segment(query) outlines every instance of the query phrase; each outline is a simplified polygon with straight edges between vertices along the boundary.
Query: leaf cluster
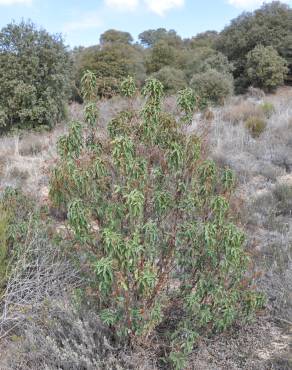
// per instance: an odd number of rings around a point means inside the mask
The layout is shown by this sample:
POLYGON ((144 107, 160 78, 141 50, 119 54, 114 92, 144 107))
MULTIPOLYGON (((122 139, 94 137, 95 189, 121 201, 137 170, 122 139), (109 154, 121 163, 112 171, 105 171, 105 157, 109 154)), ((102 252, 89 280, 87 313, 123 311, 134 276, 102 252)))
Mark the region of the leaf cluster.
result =
MULTIPOLYGON (((148 79, 143 89, 145 104, 140 112, 123 112, 108 124, 108 135, 102 141, 98 134, 98 121, 90 124, 90 130, 95 127, 94 146, 86 146, 86 137, 89 127, 84 123, 83 130, 78 131, 78 140, 71 134, 61 140, 61 146, 70 141, 72 145, 66 145, 66 156, 62 150, 60 159, 51 180, 50 198, 56 207, 62 207, 68 210, 68 221, 74 233, 74 241, 87 257, 86 264, 90 279, 90 288, 95 294, 101 318, 113 331, 118 338, 126 339, 133 343, 145 343, 153 334, 159 325, 165 326, 171 317, 175 317, 174 324, 169 330, 167 349, 169 360, 174 368, 181 370, 198 337, 209 333, 227 329, 236 321, 248 317, 262 305, 262 296, 252 289, 250 280, 246 274, 250 260, 244 250, 244 234, 233 222, 229 208, 229 198, 235 183, 234 174, 228 169, 218 169, 213 161, 204 157, 200 137, 187 131, 184 126, 189 123, 188 119, 178 119, 162 111, 163 85, 155 79, 148 79)), ((196 108, 196 98, 187 90, 180 94, 178 104, 182 118, 188 118, 192 110, 196 108)), ((121 88, 131 92, 132 80, 127 79, 121 88)))

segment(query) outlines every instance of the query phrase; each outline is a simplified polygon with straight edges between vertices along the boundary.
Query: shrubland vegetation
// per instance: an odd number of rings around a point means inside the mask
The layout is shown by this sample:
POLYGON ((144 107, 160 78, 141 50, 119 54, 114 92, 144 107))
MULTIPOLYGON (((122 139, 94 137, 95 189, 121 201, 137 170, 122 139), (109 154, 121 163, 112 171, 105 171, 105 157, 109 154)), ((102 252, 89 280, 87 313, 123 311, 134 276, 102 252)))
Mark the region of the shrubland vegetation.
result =
MULTIPOLYGON (((247 56, 252 50, 258 46, 267 47, 275 49, 277 53, 273 50, 273 55, 278 54, 285 59, 290 69, 290 77, 292 64, 291 53, 292 12, 290 6, 274 0, 274 2, 265 4, 259 9, 253 12, 244 13, 232 21, 230 25, 223 30, 216 41, 216 48, 222 52, 235 67, 234 74, 237 91, 243 91, 251 82, 247 74, 247 56)), ((277 61, 276 55, 274 58, 277 61)))
POLYGON ((289 368, 292 360, 286 353, 287 341, 276 321, 290 325, 292 308, 290 291, 291 275, 292 216, 291 212, 292 126, 291 88, 276 89, 291 80, 292 56, 292 8, 274 0, 252 13, 243 13, 221 32, 208 31, 184 40, 173 30, 160 29, 143 31, 136 43, 128 32, 111 29, 101 35, 98 45, 68 50, 61 37, 36 28, 31 22, 7 25, 0 33, 0 132, 6 134, 0 140, 0 367, 11 369, 193 369, 214 368, 247 369, 289 368), (70 125, 64 123, 69 98, 70 125), (273 340, 278 340, 282 347, 275 350, 273 340), (269 353, 270 357, 261 358, 260 351, 269 353), (244 353, 242 342, 250 343, 244 353), (265 317, 253 321, 259 312, 265 317), (246 95, 232 96, 241 91, 246 95), (36 130, 25 134, 27 128, 36 130))
POLYGON ((68 51, 59 35, 49 35, 45 30, 39 30, 31 23, 11 24, 3 28, 0 37, 1 96, 0 101, 0 122, 2 130, 17 127, 45 125, 51 127, 58 121, 64 118, 66 101, 70 92, 72 100, 82 102, 82 95, 80 90, 82 74, 89 69, 97 76, 97 93, 100 98, 109 98, 118 93, 121 80, 129 75, 136 79, 139 89, 150 75, 163 83, 167 94, 174 94, 188 85, 196 90, 211 104, 221 104, 233 93, 234 87, 236 92, 244 92, 250 86, 270 92, 291 79, 292 57, 291 51, 292 29, 292 9, 287 5, 276 1, 264 5, 253 13, 245 13, 234 20, 222 32, 208 31, 188 39, 183 39, 173 30, 160 29, 143 31, 138 38, 138 42, 134 42, 133 37, 127 32, 111 29, 104 32, 100 37, 99 44, 85 48, 81 46, 68 51), (28 48, 26 40, 30 40, 28 48))
MULTIPOLYGON (((229 169, 217 170, 215 163, 202 156, 202 141, 197 135, 188 133, 184 127, 191 122, 193 110, 197 108, 195 96, 188 89, 181 92, 178 99, 178 105, 182 112, 180 121, 160 110, 163 88, 159 80, 148 79, 142 93, 147 100, 140 113, 130 110, 124 111, 108 124, 108 138, 99 138, 100 129, 96 120, 98 113, 92 110, 95 76, 88 72, 82 80, 91 90, 85 90, 85 120, 87 127, 77 122, 73 123, 68 136, 60 138, 59 149, 61 159, 52 177, 50 193, 54 206, 67 211, 69 223, 74 231, 77 244, 88 253, 93 278, 91 288, 97 292, 101 320, 112 328, 113 332, 118 338, 135 343, 145 343, 159 326, 173 319, 173 327, 168 333, 170 343, 165 349, 174 368, 181 369, 186 366, 186 357, 199 337, 209 332, 225 330, 235 321, 247 317, 263 304, 262 297, 251 289, 247 275, 248 259, 243 249, 244 235, 230 220, 228 200, 234 184, 233 174, 229 169), (97 225, 98 233, 92 229, 92 225, 97 225)), ((134 95, 136 89, 132 77, 122 83, 122 92, 129 97, 134 95)))
POLYGON ((23 22, 18 25, 13 23, 2 29, 0 33, 0 84, 1 88, 0 103, 0 129, 2 133, 5 129, 44 126, 52 127, 65 116, 67 102, 70 91, 70 70, 71 66, 69 54, 64 45, 61 37, 56 35, 50 35, 44 30, 39 30, 30 22, 25 23, 23 22))

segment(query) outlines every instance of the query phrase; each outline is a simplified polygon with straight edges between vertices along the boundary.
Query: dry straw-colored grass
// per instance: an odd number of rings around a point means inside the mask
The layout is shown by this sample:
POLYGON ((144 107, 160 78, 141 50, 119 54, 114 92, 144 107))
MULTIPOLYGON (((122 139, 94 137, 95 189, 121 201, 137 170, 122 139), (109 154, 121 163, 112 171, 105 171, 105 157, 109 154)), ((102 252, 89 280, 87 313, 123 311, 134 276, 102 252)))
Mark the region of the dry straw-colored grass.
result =
MULTIPOLYGON (((290 211, 292 174, 292 88, 282 88, 274 95, 263 97, 239 97, 231 99, 225 107, 212 109, 212 119, 209 123, 199 114, 195 115, 192 129, 197 129, 208 124, 208 141, 210 145, 210 155, 222 166, 228 165, 236 172, 238 180, 236 195, 241 224, 245 228, 248 238, 247 246, 253 259, 255 272, 261 272, 258 283, 268 296, 268 305, 273 310, 276 317, 284 322, 292 322, 292 298, 291 294, 292 276, 292 216, 290 211), (252 137, 246 128, 245 123, 251 116, 265 117, 266 127, 259 137, 252 137), (274 108, 267 117, 260 105, 264 102, 271 103, 274 108)), ((214 368, 249 369, 286 368, 282 361, 278 368, 273 359, 286 357, 287 341, 271 322, 265 321, 264 325, 252 326, 244 331, 239 339, 228 336, 228 341, 224 343, 224 336, 219 340, 201 344, 199 355, 194 353, 192 368, 209 370, 214 368), (276 348, 275 340, 282 348, 276 348), (251 358, 248 350, 254 350, 251 358), (250 343, 245 350, 246 340, 250 343), (243 342, 240 338, 246 338, 243 342)), ((41 197, 48 182, 48 171, 57 157, 56 148, 57 139, 68 129, 64 123, 51 132, 42 134, 30 133, 22 136, 4 137, 0 138, 0 189, 7 185, 19 186, 27 192, 41 197)), ((21 360, 25 370, 27 361, 35 361, 36 368, 40 368, 47 353, 53 356, 66 356, 71 361, 76 361, 72 367, 77 369, 80 364, 79 357, 88 353, 86 348, 78 346, 94 344, 89 337, 89 344, 86 337, 82 343, 65 343, 63 348, 54 347, 54 332, 52 338, 46 336, 37 325, 33 328, 23 328, 27 337, 26 350, 35 340, 37 331, 43 341, 39 347, 40 351, 31 360, 29 352, 23 353, 22 342, 16 343, 9 349, 10 353, 9 361, 14 364, 21 360), (18 360, 13 354, 13 350, 17 351, 18 360)), ((127 108, 127 104, 122 98, 102 101, 100 108, 100 121, 102 128, 119 112, 127 108)), ((129 354, 129 360, 135 368, 148 369, 155 367, 150 360, 145 362, 144 354, 140 360, 134 354, 129 354)), ((82 119, 82 107, 74 103, 70 109, 72 119, 82 119)), ((173 110, 175 97, 171 97, 165 100, 165 111, 173 110)), ((73 332, 79 333, 79 328, 71 323, 73 332)), ((133 104, 138 107, 142 104, 138 98, 133 104)), ((86 335, 82 327, 81 336, 86 335)), ((76 318, 76 326, 80 322, 76 318)), ((95 344, 91 349, 95 351, 95 344)))
POLYGON ((271 297, 276 315, 292 322, 292 298, 291 294, 292 276, 292 238, 291 189, 288 185, 292 178, 292 88, 285 87, 279 90, 276 94, 267 96, 261 101, 249 99, 245 100, 239 99, 235 105, 232 101, 222 109, 215 110, 215 118, 210 131, 211 156, 222 166, 228 165, 236 171, 238 182, 237 197, 241 199, 241 221, 247 231, 251 252, 258 251, 254 257, 255 269, 262 270, 263 274, 259 284, 267 293, 271 297), (253 137, 245 127, 245 118, 262 110, 261 116, 266 113, 262 106, 263 102, 267 102, 272 107, 265 118, 266 126, 261 134, 257 137, 253 137))

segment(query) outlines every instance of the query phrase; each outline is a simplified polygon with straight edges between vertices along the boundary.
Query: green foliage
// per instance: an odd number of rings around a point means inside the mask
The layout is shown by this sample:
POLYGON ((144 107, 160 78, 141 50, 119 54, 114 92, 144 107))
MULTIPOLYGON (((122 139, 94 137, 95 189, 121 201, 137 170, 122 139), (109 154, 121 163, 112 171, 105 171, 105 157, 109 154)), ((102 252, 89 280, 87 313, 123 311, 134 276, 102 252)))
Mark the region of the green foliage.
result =
POLYGON ((201 47, 194 50, 189 51, 187 59, 184 68, 187 79, 190 80, 194 74, 201 73, 202 71, 202 66, 206 60, 215 56, 216 55, 216 51, 208 47, 201 47))
POLYGON ((194 112, 197 106, 198 100, 198 99, 195 95, 192 89, 188 88, 187 87, 186 89, 179 91, 178 95, 177 104, 180 109, 183 113, 183 122, 186 123, 191 124, 194 112))
POLYGON ((194 38, 193 36, 190 40, 187 40, 187 44, 189 44, 192 49, 203 48, 213 48, 216 41, 218 37, 218 32, 216 31, 205 31, 205 32, 197 34, 194 38))
POLYGON ((122 81, 120 90, 122 95, 129 98, 132 97, 133 97, 137 90, 135 81, 133 77, 129 76, 127 78, 122 81))
POLYGON ((150 56, 146 62, 147 70, 147 74, 157 72, 163 68, 163 67, 170 66, 175 66, 177 57, 177 49, 171 45, 170 45, 165 41, 160 41, 156 43, 155 43, 150 52, 150 56))
POLYGON ((288 71, 286 60, 279 56, 278 52, 271 46, 266 47, 259 45, 247 54, 247 58, 246 69, 248 78, 250 82, 253 86, 261 88, 267 91, 272 91, 277 87, 284 84, 284 79, 288 71))
POLYGON ((82 139, 82 127, 80 123, 78 122, 72 122, 72 123, 69 130, 69 134, 61 137, 59 140, 58 145, 58 152, 60 156, 64 158, 68 157, 68 158, 72 156, 73 157, 77 158, 80 154, 82 147, 83 142, 82 139))
MULTIPOLYGON (((108 136, 98 139, 99 126, 90 124, 90 129, 96 128, 94 139, 99 150, 91 151, 83 141, 78 152, 75 146, 66 145, 73 153, 62 154, 52 177, 50 192, 54 206, 68 209, 68 219, 75 236, 73 241, 81 252, 91 289, 96 297, 101 319, 110 326, 117 338, 126 339, 134 344, 146 342, 157 327, 172 320, 166 340, 171 368, 182 369, 198 337, 226 329, 236 321, 249 317, 263 304, 262 297, 251 288, 251 281, 246 274, 249 259, 244 250, 244 236, 241 230, 232 223, 228 200, 234 185, 234 175, 229 169, 218 169, 214 162, 204 158, 200 138, 189 132, 184 125, 197 107, 197 100, 190 89, 180 92, 178 104, 183 116, 189 118, 178 123, 176 118, 162 111, 163 85, 157 80, 148 78, 142 92, 146 101, 141 113, 123 112, 108 125, 108 136), (98 224, 98 230, 92 228, 91 224, 98 224)), ((88 128, 85 121, 81 135, 84 141, 88 128)), ((124 88, 130 83, 129 79, 123 83, 124 88)))
POLYGON ((260 136, 265 130, 267 125, 266 120, 258 116, 252 116, 245 121, 245 125, 248 130, 252 136, 252 137, 256 138, 260 136))
POLYGON ((96 95, 97 81, 96 75, 91 71, 89 70, 87 70, 83 75, 81 79, 81 81, 82 87, 81 92, 84 99, 89 101, 94 99, 96 95))
POLYGON ((219 72, 215 70, 209 70, 201 74, 195 74, 192 78, 190 85, 198 96, 205 101, 207 101, 213 104, 223 104, 226 98, 230 96, 233 92, 233 82, 232 77, 226 75, 219 72))
POLYGON ((203 61, 200 67, 200 68, 202 72, 206 72, 210 70, 215 70, 223 74, 226 74, 227 76, 231 76, 233 71, 233 66, 228 60, 226 56, 219 52, 211 55, 203 61))
POLYGON ((266 117, 269 118, 275 113, 275 108, 273 104, 269 102, 265 102, 260 105, 260 108, 263 112, 266 117))
POLYGON ((172 67, 164 67, 157 72, 153 74, 153 77, 157 79, 163 84, 165 92, 168 94, 173 94, 186 87, 187 83, 186 82, 184 73, 180 70, 172 67))
POLYGON ((163 28, 160 28, 155 30, 153 29, 142 32, 138 37, 142 45, 146 46, 147 47, 152 47, 157 43, 161 41, 165 41, 173 46, 178 46, 182 42, 181 38, 177 34, 175 30, 171 30, 167 31, 167 30, 163 28))
POLYGON ((76 62, 75 79, 75 83, 81 95, 83 94, 81 87, 82 83, 81 81, 82 77, 87 70, 91 70, 95 75, 97 79, 97 92, 100 97, 110 97, 119 92, 120 83, 122 79, 132 75, 138 82, 140 86, 146 77, 146 71, 144 63, 144 54, 142 48, 137 45, 133 45, 121 40, 119 36, 115 42, 106 42, 101 46, 93 46, 80 51, 76 62))
POLYGON ((100 43, 101 45, 112 44, 131 44, 133 41, 133 39, 130 33, 116 30, 112 29, 110 29, 103 33, 100 37, 100 43))
POLYGON ((33 127, 44 125, 51 127, 65 116, 65 108, 68 97, 70 85, 70 72, 71 66, 68 53, 60 36, 48 34, 45 30, 39 30, 31 23, 26 23, 22 22, 19 24, 12 23, 2 29, 0 33, 0 85, 1 89, 0 102, 0 128, 10 129, 16 127, 24 127, 28 126, 33 127))
POLYGON ((289 54, 289 44, 291 49, 291 44, 289 41, 292 35, 292 31, 291 27, 292 21, 292 10, 289 6, 278 1, 264 4, 261 8, 251 13, 245 12, 231 22, 220 34, 216 42, 217 49, 227 56, 229 60, 233 63, 235 67, 234 76, 238 85, 242 88, 248 87, 248 82, 245 78, 246 62, 246 55, 258 45, 262 45, 263 47, 270 46, 274 48, 285 58, 288 63, 291 63, 291 54, 289 54))
POLYGON ((7 238, 8 220, 8 216, 7 212, 4 211, 1 205, 0 210, 0 296, 1 294, 1 289, 2 289, 5 282, 7 268, 8 266, 8 253, 7 238))

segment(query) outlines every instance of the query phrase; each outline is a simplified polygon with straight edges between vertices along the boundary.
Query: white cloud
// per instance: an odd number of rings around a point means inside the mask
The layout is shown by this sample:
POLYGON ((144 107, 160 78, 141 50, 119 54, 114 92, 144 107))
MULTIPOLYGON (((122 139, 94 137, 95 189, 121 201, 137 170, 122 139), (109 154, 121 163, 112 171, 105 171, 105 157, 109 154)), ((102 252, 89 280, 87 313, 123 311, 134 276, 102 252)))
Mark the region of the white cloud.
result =
POLYGON ((2 5, 6 5, 6 6, 19 4, 24 5, 30 5, 32 4, 32 0, 0 0, 0 6, 2 5))
POLYGON ((98 28, 102 26, 102 22, 100 18, 99 13, 95 12, 88 12, 90 13, 86 13, 79 17, 79 19, 75 21, 71 21, 64 24, 63 28, 63 32, 69 32, 81 30, 94 29, 98 28))
POLYGON ((139 3, 139 0, 105 0, 106 5, 114 9, 128 11, 130 10, 131 11, 136 9, 139 3))
POLYGON ((174 8, 178 8, 183 6, 185 2, 184 0, 145 0, 146 3, 151 11, 161 16, 165 15, 166 12, 174 8))

